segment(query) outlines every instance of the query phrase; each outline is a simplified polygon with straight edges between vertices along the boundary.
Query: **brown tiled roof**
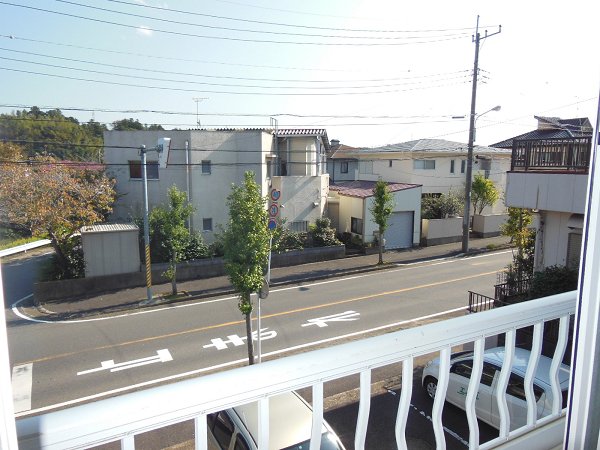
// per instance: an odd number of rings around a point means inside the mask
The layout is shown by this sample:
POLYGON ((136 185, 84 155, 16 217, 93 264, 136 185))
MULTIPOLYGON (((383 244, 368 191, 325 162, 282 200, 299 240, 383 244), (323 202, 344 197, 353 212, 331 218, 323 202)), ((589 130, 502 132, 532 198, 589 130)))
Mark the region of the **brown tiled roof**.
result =
MULTIPOLYGON (((373 192, 376 182, 374 181, 349 181, 345 182, 340 182, 329 186, 330 191, 335 191, 342 195, 359 198, 365 198, 373 196, 373 192)), ((398 183, 387 183, 390 192, 394 192, 404 190, 416 188, 422 186, 418 184, 398 183)))

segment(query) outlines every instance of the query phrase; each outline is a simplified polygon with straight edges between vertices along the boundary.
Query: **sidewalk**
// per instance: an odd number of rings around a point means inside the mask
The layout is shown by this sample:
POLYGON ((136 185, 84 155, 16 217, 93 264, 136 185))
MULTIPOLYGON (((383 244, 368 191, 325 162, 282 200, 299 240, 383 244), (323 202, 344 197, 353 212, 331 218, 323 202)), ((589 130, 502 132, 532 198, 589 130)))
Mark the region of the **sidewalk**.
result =
MULTIPOLYGON (((71 298, 51 301, 25 309, 29 315, 52 320, 62 320, 77 319, 95 316, 115 314, 142 308, 150 308, 176 302, 191 301, 218 295, 235 294, 226 275, 207 279, 177 282, 178 291, 186 293, 175 300, 166 300, 162 297, 171 293, 171 284, 154 285, 152 289, 155 300, 147 305, 146 287, 142 287, 110 292, 82 298, 71 298)), ((355 256, 334 260, 280 268, 272 268, 271 273, 271 288, 283 285, 311 281, 352 274, 394 268, 400 265, 448 257, 461 257, 461 242, 449 244, 386 252, 384 256, 385 265, 377 266, 378 254, 355 256)), ((469 244, 469 255, 509 247, 509 238, 502 236, 488 238, 471 238, 469 244)))

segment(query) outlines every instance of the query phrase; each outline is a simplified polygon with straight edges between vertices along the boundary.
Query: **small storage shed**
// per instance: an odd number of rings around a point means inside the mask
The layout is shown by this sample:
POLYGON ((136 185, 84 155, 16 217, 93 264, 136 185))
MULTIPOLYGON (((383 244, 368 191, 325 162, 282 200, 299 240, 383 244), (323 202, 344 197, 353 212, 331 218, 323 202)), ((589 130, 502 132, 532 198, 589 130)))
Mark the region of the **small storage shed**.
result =
POLYGON ((80 231, 81 233, 85 264, 85 276, 89 277, 136 272, 140 272, 139 229, 135 224, 104 224, 82 227, 80 231))

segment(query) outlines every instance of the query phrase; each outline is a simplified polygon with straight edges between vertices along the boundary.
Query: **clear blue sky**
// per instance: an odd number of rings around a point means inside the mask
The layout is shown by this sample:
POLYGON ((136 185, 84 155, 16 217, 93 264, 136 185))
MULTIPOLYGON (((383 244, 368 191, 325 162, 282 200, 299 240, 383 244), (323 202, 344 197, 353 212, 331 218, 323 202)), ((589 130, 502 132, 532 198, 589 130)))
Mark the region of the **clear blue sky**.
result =
POLYGON ((583 1, 573 7, 558 1, 457 1, 402 2, 395 0, 293 0, 114 1, 0 0, 0 112, 20 109, 6 105, 56 107, 84 122, 93 119, 106 123, 128 117, 174 129, 196 127, 196 107, 203 127, 267 127, 275 114, 281 128, 298 126, 326 128, 330 138, 352 146, 376 146, 423 138, 443 138, 466 143, 468 136, 468 119, 451 119, 469 113, 474 52, 472 37, 479 14, 481 32, 496 33, 500 24, 503 32, 484 40, 480 54, 480 81, 477 99, 478 114, 501 104, 501 111, 487 113, 478 120, 477 144, 487 145, 530 130, 537 126, 533 116, 587 117, 595 124, 599 84, 598 1, 583 1), (174 114, 124 111, 168 111, 174 114))

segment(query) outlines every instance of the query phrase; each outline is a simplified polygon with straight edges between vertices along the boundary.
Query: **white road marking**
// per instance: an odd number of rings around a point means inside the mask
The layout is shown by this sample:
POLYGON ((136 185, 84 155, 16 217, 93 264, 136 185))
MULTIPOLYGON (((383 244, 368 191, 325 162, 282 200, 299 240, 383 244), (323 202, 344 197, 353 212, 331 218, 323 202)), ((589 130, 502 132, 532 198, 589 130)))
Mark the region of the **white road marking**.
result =
POLYGON ((15 413, 27 411, 31 409, 32 374, 32 363, 14 366, 12 372, 12 380, 13 400, 15 413))
POLYGON ((107 370, 111 372, 116 372, 142 366, 155 363, 168 362, 173 360, 173 359, 168 349, 163 349, 156 351, 157 355, 120 363, 115 363, 114 360, 101 361, 101 367, 77 372, 78 376, 107 370))
POLYGON ((336 322, 353 321, 358 320, 358 316, 360 316, 360 313, 353 311, 347 311, 345 312, 318 318, 312 319, 308 319, 306 324, 302 324, 301 327, 306 327, 310 326, 315 325, 320 328, 326 327, 328 326, 327 322, 336 322))
MULTIPOLYGON (((247 362, 247 358, 244 358, 224 363, 169 376, 103 392, 40 408, 23 413, 14 414, 16 418, 31 414, 36 414, 50 410, 66 407, 76 404, 126 392, 132 390, 163 383, 200 374, 202 373, 233 366, 247 362)), ((370 333, 381 330, 411 323, 461 311, 465 311, 468 307, 465 306, 442 312, 389 324, 370 329, 321 340, 286 348, 263 354, 263 358, 286 353, 300 349, 317 346, 321 344, 370 333)))
MULTIPOLYGON (((224 350, 228 348, 228 344, 231 344, 235 347, 245 345, 246 336, 241 337, 235 334, 233 335, 228 335, 226 341, 221 338, 217 338, 211 339, 211 344, 204 345, 203 348, 215 348, 218 350, 224 350)), ((266 328, 261 328, 261 340, 268 340, 277 337, 277 332, 273 330, 269 330, 267 326, 266 328)), ((253 341, 258 341, 258 334, 256 329, 252 334, 253 341)))
MULTIPOLYGON (((463 438, 457 433, 452 430, 451 430, 445 426, 442 426, 443 430, 451 436, 467 447, 469 447, 469 442, 463 438)), ((423 411, 417 408, 415 405, 411 404, 411 406, 414 410, 427 419, 431 422, 432 422, 432 418, 423 411)))
MULTIPOLYGON (((29 294, 11 305, 11 309, 15 315, 23 319, 38 323, 46 323, 50 324, 57 323, 63 324, 92 322, 94 321, 113 320, 136 315, 159 313, 166 310, 173 310, 181 308, 195 307, 207 305, 214 303, 226 301, 238 300, 238 296, 230 296, 208 300, 204 299, 195 303, 177 304, 162 308, 158 308, 147 310, 135 311, 117 315, 84 319, 59 321, 53 320, 35 319, 24 314, 18 309, 20 304, 32 296, 34 294, 29 294)), ((500 254, 511 253, 512 250, 489 253, 463 258, 459 260, 454 257, 435 260, 436 262, 429 261, 404 264, 397 264, 398 269, 371 272, 364 274, 337 278, 329 280, 320 281, 308 284, 303 284, 302 287, 307 288, 326 284, 344 282, 350 280, 363 278, 409 270, 417 269, 426 265, 429 266, 441 265, 459 261, 489 257, 500 254)), ((298 285, 274 289, 269 292, 273 293, 299 289, 298 285)))

